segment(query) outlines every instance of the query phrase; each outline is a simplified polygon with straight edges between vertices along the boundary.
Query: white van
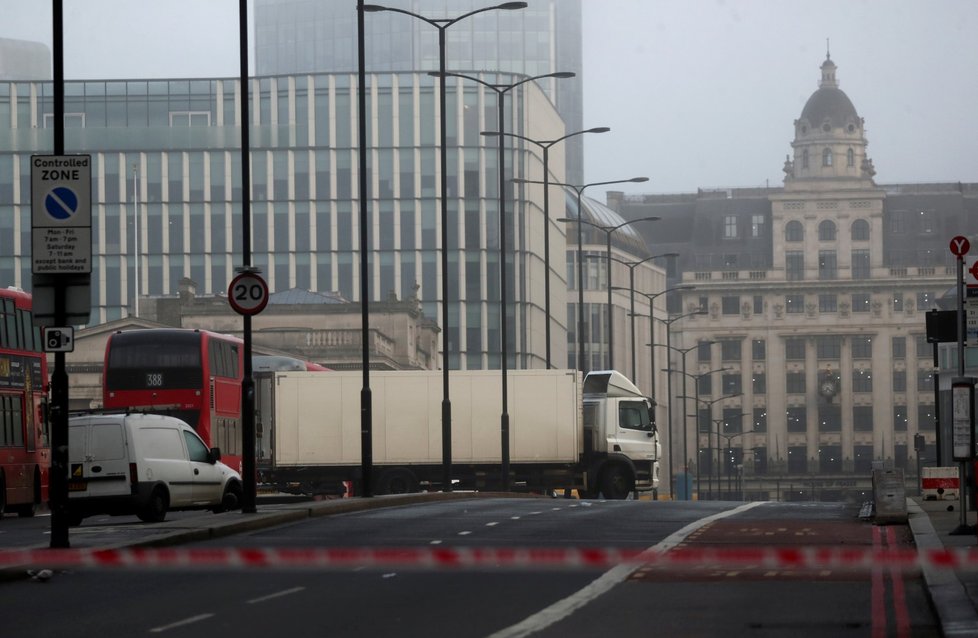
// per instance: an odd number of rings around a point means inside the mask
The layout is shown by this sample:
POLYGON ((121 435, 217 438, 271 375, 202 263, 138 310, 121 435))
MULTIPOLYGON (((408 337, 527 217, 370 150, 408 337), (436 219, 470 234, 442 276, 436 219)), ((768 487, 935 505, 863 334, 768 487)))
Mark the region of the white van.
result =
POLYGON ((136 514, 142 521, 157 522, 164 520, 167 511, 181 509, 209 509, 219 512, 240 507, 242 491, 241 475, 219 461, 220 449, 208 449, 196 432, 183 421, 170 416, 132 413, 77 416, 69 419, 69 522, 78 525, 84 517, 102 513, 117 515, 136 514))

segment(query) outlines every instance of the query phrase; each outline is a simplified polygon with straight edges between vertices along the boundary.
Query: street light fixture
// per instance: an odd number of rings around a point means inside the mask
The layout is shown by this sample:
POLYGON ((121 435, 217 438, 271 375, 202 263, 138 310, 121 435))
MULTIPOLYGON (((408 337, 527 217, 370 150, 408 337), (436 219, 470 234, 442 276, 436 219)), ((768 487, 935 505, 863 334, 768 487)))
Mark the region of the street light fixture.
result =
POLYGON ((508 395, 507 375, 508 365, 507 279, 506 266, 507 257, 506 240, 507 233, 505 203, 505 112, 504 103, 506 94, 516 88, 530 82, 547 78, 572 78, 576 74, 572 72, 557 72, 523 78, 515 82, 505 84, 488 82, 477 77, 451 72, 430 72, 429 75, 440 77, 444 83, 446 76, 461 78, 475 82, 495 92, 497 96, 498 126, 498 165, 499 183, 498 187, 500 299, 500 341, 502 400, 501 423, 501 482, 503 491, 509 491, 509 473, 510 467, 508 395))
POLYGON ((550 226, 549 207, 549 154, 550 148, 556 144, 569 138, 588 133, 603 133, 611 131, 609 127, 596 127, 571 133, 553 140, 536 140, 516 133, 500 132, 482 132, 482 136, 509 136, 538 146, 543 150, 544 196, 543 201, 544 223, 545 309, 545 335, 546 363, 547 369, 552 369, 551 356, 551 305, 550 282, 550 249, 549 230, 550 226))
POLYGON ((448 300, 449 283, 448 268, 448 232, 447 143, 446 30, 461 21, 474 15, 493 10, 519 10, 527 7, 526 1, 504 3, 472 10, 454 18, 431 18, 403 9, 372 4, 362 5, 362 12, 378 12, 385 11, 403 14, 427 23, 438 30, 439 58, 439 71, 440 75, 439 92, 440 130, 439 134, 441 187, 440 191, 442 298, 443 398, 442 408, 443 491, 452 491, 451 470, 452 447, 451 414, 451 404, 449 392, 449 370, 448 325, 449 321, 448 300))
MULTIPOLYGON (((649 256, 636 262, 630 262, 610 255, 610 259, 619 263, 625 266, 629 269, 629 285, 628 290, 630 294, 630 322, 631 342, 632 346, 631 351, 632 382, 637 382, 636 372, 635 323, 635 284, 634 277, 636 268, 643 263, 662 257, 677 257, 680 253, 672 252, 668 252, 649 256)), ((611 287, 614 289, 624 289, 621 287, 611 287)))
POLYGON ((579 208, 577 219, 567 218, 558 218, 557 221, 566 222, 576 222, 579 228, 582 223, 605 233, 606 237, 606 252, 608 260, 607 277, 607 315, 608 369, 614 369, 613 356, 614 352, 613 343, 613 327, 611 273, 611 237, 614 232, 626 226, 643 221, 659 221, 660 217, 652 216, 634 219, 612 226, 606 226, 594 223, 583 219, 579 208))
MULTIPOLYGON (((755 430, 748 430, 740 432, 728 434, 720 434, 720 423, 728 424, 729 420, 727 417, 717 420, 718 452, 718 462, 720 457, 719 440, 721 436, 726 440, 726 448, 728 457, 727 468, 727 475, 728 479, 727 490, 728 497, 732 490, 731 485, 731 460, 729 457, 732 452, 732 448, 730 444, 732 439, 747 434, 753 433, 755 430)), ((750 413, 741 413, 739 416, 742 422, 743 417, 750 416, 750 413)), ((718 494, 720 485, 719 464, 718 466, 718 494)))
POLYGON ((685 284, 668 288, 657 293, 637 293, 647 298, 649 305, 649 314, 650 336, 649 344, 650 348, 650 395, 654 402, 656 396, 655 381, 656 377, 655 358, 655 350, 654 323, 656 319, 654 316, 654 302, 657 297, 678 290, 690 290, 695 289, 696 285, 685 284))
MULTIPOLYGON (((717 403, 727 399, 735 398, 743 395, 742 391, 722 396, 715 399, 709 400, 702 399, 698 396, 694 397, 679 397, 693 399, 707 406, 707 408, 711 413, 711 420, 715 421, 712 417, 712 406, 717 403)), ((712 458, 712 444, 711 433, 708 429, 708 446, 710 455, 712 458)), ((708 476, 708 488, 712 499, 712 471, 708 476)), ((719 494, 720 482, 719 465, 717 469, 717 489, 719 494)), ((719 435, 717 439, 718 459, 719 464, 719 435)))
MULTIPOLYGON (((583 353, 584 347, 584 337, 583 328, 584 324, 583 303, 583 240, 581 224, 577 224, 578 298, 578 349, 576 355, 577 367, 580 372, 585 372, 583 353)), ((587 188, 595 186, 620 184, 625 183, 640 183, 649 181, 647 177, 636 177, 628 179, 596 182, 579 185, 575 185, 553 181, 552 185, 570 188, 576 192, 577 214, 579 219, 581 218, 582 204, 582 194, 587 188)), ((530 183, 547 185, 548 182, 537 180, 529 180, 518 178, 513 178, 514 183, 530 183)), ((561 221, 566 218, 556 220, 561 221)))

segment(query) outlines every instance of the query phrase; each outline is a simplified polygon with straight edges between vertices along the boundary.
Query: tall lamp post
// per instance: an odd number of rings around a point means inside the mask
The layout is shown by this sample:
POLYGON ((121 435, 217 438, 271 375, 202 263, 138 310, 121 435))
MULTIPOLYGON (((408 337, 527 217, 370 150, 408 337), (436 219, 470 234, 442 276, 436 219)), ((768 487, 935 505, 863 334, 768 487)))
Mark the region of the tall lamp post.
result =
MULTIPOLYGON (((666 376, 667 382, 667 396, 669 402, 667 408, 668 431, 669 435, 668 451, 670 482, 670 498, 674 498, 673 485, 673 479, 674 475, 673 466, 673 407, 672 374, 666 376)), ((664 319, 653 316, 653 320, 658 320, 666 325, 666 336, 667 342, 664 346, 667 349, 667 363, 669 358, 669 352, 674 349, 671 343, 671 327, 673 323, 689 316, 707 314, 703 308, 697 310, 685 313, 664 319)), ((654 342, 649 344, 653 351, 656 346, 663 346, 662 344, 655 344, 654 342)), ((670 364, 666 367, 672 367, 670 364)))
MULTIPOLYGON (((715 422, 718 420, 712 418, 712 406, 717 403, 727 399, 735 398, 742 395, 742 391, 710 400, 703 399, 697 396, 688 398, 696 400, 707 407, 711 414, 711 420, 715 422)), ((712 461, 712 433, 708 427, 708 453, 712 461)), ((712 486, 712 470, 708 475, 708 488, 711 498, 713 497, 712 486)), ((718 494, 720 487, 720 476, 718 467, 717 472, 717 488, 718 494)), ((719 436, 717 439, 718 454, 717 458, 719 464, 719 436)), ((724 420, 720 419, 721 423, 724 420)))
MULTIPOLYGON (((614 369, 613 357, 614 353, 613 310, 612 295, 612 266, 611 237, 614 232, 626 226, 643 221, 658 221, 660 217, 650 216, 627 221, 614 226, 605 226, 581 219, 578 221, 606 233, 606 255, 608 264, 606 281, 607 297, 607 321, 608 369, 614 369)), ((556 221, 570 222, 575 220, 566 218, 561 218, 556 221)), ((633 369, 634 367, 634 356, 633 358, 633 369)))
POLYGON ((138 165, 134 162, 132 166, 134 222, 134 248, 135 252, 134 271, 134 289, 133 312, 134 317, 138 318, 139 314, 139 300, 140 288, 139 273, 140 249, 139 226, 139 209, 138 186, 138 165))
POLYGON ((363 12, 378 12, 385 11, 403 14, 422 21, 438 30, 439 58, 439 71, 440 75, 439 90, 440 128, 439 134, 441 187, 440 191, 442 298, 443 400, 442 408, 443 491, 451 491, 451 465, 452 451, 451 406, 449 387, 449 368, 448 327, 449 320, 448 299, 449 284, 448 267, 448 235, 447 140, 446 31, 455 24, 474 15, 493 10, 516 10, 526 8, 527 2, 507 2, 470 11, 454 18, 431 18, 403 9, 372 4, 362 6, 363 12))
POLYGON ((637 293, 647 298, 649 305, 649 315, 650 337, 649 341, 650 353, 650 395, 654 402, 656 397, 655 378, 656 380, 654 323, 656 319, 654 315, 654 302, 657 297, 674 291, 695 289, 695 285, 687 284, 667 288, 657 293, 637 293))
MULTIPOLYGON (((753 433, 753 430, 749 430, 727 434, 721 434, 720 429, 720 425, 722 422, 725 426, 728 422, 728 418, 717 420, 718 452, 719 459, 719 438, 722 436, 726 441, 726 448, 728 457, 727 462, 727 489, 728 499, 731 492, 731 473, 732 459, 729 457, 732 452, 731 442, 734 438, 748 434, 753 433)), ((742 413, 739 416, 741 422, 744 416, 750 416, 750 413, 742 413)), ((718 492, 719 494, 720 477, 718 464, 718 492)))
POLYGON ((495 92, 497 96, 498 126, 498 163, 499 183, 498 187, 500 295, 500 337, 502 400, 501 423, 501 481, 504 492, 509 490, 510 449, 507 375, 508 361, 507 281, 506 264, 507 259, 506 238, 507 233, 505 203, 505 115, 504 100, 508 92, 529 82, 549 78, 571 78, 576 75, 572 72, 557 72, 523 78, 515 82, 505 84, 488 82, 477 77, 456 73, 432 73, 428 74, 441 77, 443 83, 446 76, 461 78, 475 82, 495 92))
MULTIPOLYGON (((577 367, 580 372, 585 372, 584 347, 583 268, 583 232, 581 223, 577 225, 578 307, 578 349, 576 355, 577 367)), ((575 185, 553 181, 552 185, 570 188, 576 192, 577 219, 581 219, 582 213, 582 197, 585 189, 595 186, 610 185, 628 183, 640 183, 649 181, 647 177, 635 177, 629 179, 595 182, 579 185, 575 185)), ((547 182, 514 178, 514 183, 522 183, 547 184, 547 182)), ((566 218, 561 218, 556 221, 568 220, 566 218)), ((568 221, 577 221, 575 218, 568 221)))
POLYGON ((550 282, 550 250, 549 229, 550 225, 549 206, 549 152, 551 147, 560 142, 569 138, 588 133, 603 133, 611 131, 609 127, 597 127, 574 132, 553 140, 536 140, 515 133, 497 132, 482 132, 483 136, 508 136, 534 144, 541 148, 543 152, 544 194, 543 204, 544 224, 545 308, 545 356, 547 369, 552 369, 551 356, 551 305, 550 282))
MULTIPOLYGON (((684 473, 684 500, 690 500, 686 484, 688 473, 688 412, 686 403, 687 395, 687 389, 686 382, 689 375, 686 371, 686 355, 691 351, 699 348, 704 345, 712 345, 715 341, 710 340, 708 341, 701 341, 694 345, 686 348, 671 347, 672 350, 682 355, 682 370, 680 371, 683 375, 682 382, 683 416, 683 453, 684 459, 683 463, 684 473)), ((671 375, 674 369, 670 367, 662 370, 671 375)), ((698 395, 698 386, 695 393, 698 395)))
MULTIPOLYGON (((684 452, 686 448, 685 438, 688 433, 688 425, 685 420, 691 416, 697 419, 695 428, 697 444, 696 478, 697 494, 700 494, 700 467, 702 463, 699 446, 698 415, 690 414, 686 411, 685 403, 686 399, 698 399, 699 395, 699 380, 714 373, 730 370, 729 366, 724 367, 696 374, 685 372, 685 355, 684 353, 684 367, 682 371, 678 371, 669 369, 667 372, 679 372, 694 380, 694 396, 686 396, 685 391, 682 397, 684 401, 684 413, 686 413, 684 419, 684 452)), ((715 343, 714 341, 704 342, 698 344, 715 343)), ((707 431, 708 437, 710 432, 708 426, 707 431)))
MULTIPOLYGON (((636 366, 635 329, 635 269, 640 265, 649 261, 662 257, 677 257, 679 253, 671 252, 649 256, 641 260, 633 262, 627 261, 613 256, 609 256, 610 259, 619 263, 625 266, 629 269, 629 285, 627 289, 630 295, 630 322, 631 342, 632 346, 631 351, 631 378, 634 383, 637 378, 636 366)), ((626 290, 626 288, 613 285, 612 289, 617 290, 626 290)))

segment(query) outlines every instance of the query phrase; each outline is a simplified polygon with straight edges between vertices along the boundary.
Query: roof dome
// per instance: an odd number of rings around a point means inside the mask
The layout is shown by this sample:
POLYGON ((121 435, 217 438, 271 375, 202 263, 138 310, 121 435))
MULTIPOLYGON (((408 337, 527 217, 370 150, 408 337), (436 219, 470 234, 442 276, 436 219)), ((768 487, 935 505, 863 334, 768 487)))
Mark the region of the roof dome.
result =
POLYGON ((828 55, 821 66, 822 78, 819 85, 819 89, 814 92, 806 103, 801 114, 801 118, 807 120, 812 127, 820 127, 827 123, 833 128, 842 127, 850 123, 860 125, 860 119, 853 104, 846 94, 838 88, 838 83, 835 76, 836 66, 828 55))

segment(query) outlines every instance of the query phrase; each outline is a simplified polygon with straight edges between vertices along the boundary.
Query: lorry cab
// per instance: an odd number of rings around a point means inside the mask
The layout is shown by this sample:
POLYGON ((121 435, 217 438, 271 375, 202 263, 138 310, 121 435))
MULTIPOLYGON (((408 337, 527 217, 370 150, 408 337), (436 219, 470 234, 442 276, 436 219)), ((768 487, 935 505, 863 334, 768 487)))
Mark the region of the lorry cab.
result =
POLYGON ((599 493, 607 498, 623 498, 633 491, 655 491, 658 486, 658 461, 661 455, 661 447, 653 419, 652 401, 642 394, 640 390, 620 372, 610 370, 589 372, 585 379, 583 397, 583 415, 585 454, 591 456, 589 475, 590 491, 595 494, 599 493))

